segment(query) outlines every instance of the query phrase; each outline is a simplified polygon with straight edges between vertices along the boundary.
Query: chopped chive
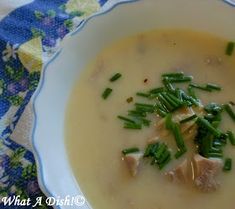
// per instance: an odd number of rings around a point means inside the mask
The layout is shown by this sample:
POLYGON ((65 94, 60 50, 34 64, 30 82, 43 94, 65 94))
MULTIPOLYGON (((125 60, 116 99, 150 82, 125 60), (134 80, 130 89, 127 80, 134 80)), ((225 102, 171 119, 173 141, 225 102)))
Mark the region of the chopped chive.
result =
POLYGON ((149 113, 153 113, 155 109, 153 106, 153 108, 147 107, 141 106, 143 107, 137 106, 136 109, 137 111, 149 113))
POLYGON ((168 109, 166 110, 172 111, 174 108, 163 96, 162 94, 158 94, 158 100, 168 109))
POLYGON ((141 129, 142 128, 141 124, 131 123, 126 122, 124 125, 124 128, 129 129, 141 129))
MULTIPOLYGON (((213 121, 215 116, 212 114, 210 113, 206 115, 205 114, 204 118, 209 121, 211 121, 209 122, 213 121)), ((204 109, 205 109, 205 108, 204 107, 204 109)))
POLYGON ((161 156, 162 157, 158 160, 158 164, 162 164, 170 155, 170 152, 166 149, 165 149, 161 156))
POLYGON ((223 170, 224 171, 230 171, 232 168, 232 159, 230 158, 226 158, 224 163, 223 170))
POLYGON ((143 107, 150 108, 154 108, 154 105, 150 104, 140 103, 135 103, 135 106, 138 107, 143 107))
POLYGON ((155 88, 150 90, 149 93, 151 94, 155 94, 163 92, 166 90, 164 87, 158 87, 160 88, 155 88))
POLYGON ((177 98, 177 97, 170 93, 168 93, 168 95, 173 101, 177 103, 178 106, 183 104, 184 103, 180 100, 182 99, 177 98))
POLYGON ((182 98, 187 101, 191 103, 196 106, 199 106, 199 101, 191 96, 189 96, 183 91, 181 91, 182 95, 182 98))
POLYGON ((168 130, 172 130, 173 126, 172 118, 172 114, 167 114, 165 118, 165 125, 168 130))
POLYGON ((158 108, 167 113, 168 112, 169 112, 167 108, 161 103, 159 101, 155 103, 155 107, 158 108))
POLYGON ((107 99, 110 95, 113 90, 110 88, 106 88, 102 94, 102 98, 105 99, 107 99))
POLYGON ((118 115, 117 117, 120 119, 129 123, 135 123, 133 124, 137 123, 133 120, 123 116, 118 115))
POLYGON ((148 127, 148 125, 149 127, 151 122, 152 121, 142 118, 140 119, 143 125, 148 127))
POLYGON ((141 92, 137 92, 136 95, 141 97, 145 97, 147 98, 151 95, 149 94, 143 93, 141 92))
POLYGON ((178 107, 179 106, 177 102, 175 102, 172 98, 171 99, 167 93, 163 93, 161 94, 168 103, 174 108, 178 107))
POLYGON ((162 74, 162 77, 183 77, 184 75, 184 73, 182 72, 178 72, 174 73, 166 73, 162 74))
POLYGON ((178 123, 175 123, 173 127, 173 130, 172 130, 175 137, 175 139, 177 146, 179 149, 184 148, 185 148, 185 146, 182 134, 181 135, 180 127, 178 123))
POLYGON ((215 128, 218 128, 220 124, 221 121, 214 121, 210 124, 215 128))
POLYGON ((182 103, 183 101, 182 94, 180 89, 178 88, 175 89, 176 95, 176 96, 182 103))
POLYGON ((168 78, 164 78, 163 81, 163 83, 166 89, 171 92, 174 92, 175 90, 174 86, 170 83, 168 78))
POLYGON ((233 132, 231 131, 229 131, 227 132, 229 140, 232 145, 235 145, 235 137, 233 132))
POLYGON ((167 146, 163 143, 161 143, 158 148, 155 154, 155 157, 158 161, 159 160, 161 156, 164 152, 166 149, 167 151, 167 146))
POLYGON ((130 148, 122 150, 122 153, 125 155, 132 153, 139 152, 140 151, 139 148, 135 147, 131 148, 130 148))
POLYGON ((150 104, 139 103, 135 103, 136 109, 137 111, 148 112, 153 113, 155 109, 154 105, 150 104))
POLYGON ((223 154, 222 153, 218 153, 212 152, 213 153, 208 153, 208 158, 222 158, 223 156, 223 154))
POLYGON ((158 148, 160 144, 161 143, 157 143, 153 144, 153 146, 151 148, 151 154, 150 152, 151 156, 154 156, 154 154, 158 148))
POLYGON ((221 113, 223 109, 222 106, 216 103, 212 102, 212 103, 207 104, 204 108, 205 111, 214 115, 213 116, 214 118, 216 114, 221 113))
POLYGON ((199 85, 197 84, 192 83, 188 85, 191 87, 196 88, 202 90, 211 92, 212 90, 206 86, 199 85))
POLYGON ((206 86, 208 89, 220 91, 222 88, 218 85, 210 83, 209 82, 206 86))
POLYGON ((156 144, 149 144, 145 150, 144 155, 144 157, 147 157, 154 156, 154 154, 158 148, 159 147, 159 143, 154 143, 156 144))
POLYGON ((196 116, 198 115, 194 114, 193 115, 181 120, 180 123, 185 123, 194 119, 198 117, 196 116))
POLYGON ((235 121, 235 114, 233 110, 232 109, 230 104, 226 104, 223 106, 226 112, 228 113, 231 118, 231 119, 235 121))
POLYGON ((164 79, 166 80, 170 83, 176 83, 189 82, 193 79, 192 76, 185 76, 181 77, 168 77, 164 79))
POLYGON ((226 53, 225 51, 226 55, 231 56, 233 54, 235 43, 233 42, 228 42, 226 49, 226 53))
POLYGON ((209 151, 209 153, 218 153, 222 154, 222 150, 220 148, 212 147, 211 148, 209 151))
POLYGON ((129 116, 142 117, 146 117, 146 112, 139 111, 135 110, 129 110, 128 113, 129 116))
POLYGON ((122 75, 119 73, 114 74, 110 79, 109 78, 110 82, 113 82, 119 79, 122 75))
POLYGON ((158 165, 158 166, 160 170, 164 168, 170 161, 171 160, 171 156, 169 154, 167 158, 165 161, 158 165))
POLYGON ((227 143, 228 134, 222 133, 220 137, 219 138, 220 142, 224 145, 228 144, 227 143))
POLYGON ((151 99, 156 99, 158 94, 150 94, 148 98, 151 99))
POLYGON ((149 144, 145 150, 144 155, 144 157, 149 157, 151 153, 152 147, 155 145, 153 144, 149 144))
POLYGON ((221 147, 222 145, 220 141, 214 141, 213 144, 214 147, 221 147))
POLYGON ((167 112, 166 112, 158 107, 156 108, 156 112, 159 116, 164 117, 167 115, 167 112))
POLYGON ((197 121, 197 124, 205 128, 213 134, 214 136, 219 137, 221 136, 221 132, 217 129, 212 126, 208 121, 209 120, 207 120, 203 118, 198 117, 196 123, 197 121))
POLYGON ((181 156, 187 152, 187 149, 185 148, 181 148, 183 149, 178 150, 175 155, 176 160, 177 159, 181 157, 181 156))
POLYGON ((187 89, 189 96, 194 97, 192 98, 197 99, 194 89, 193 89, 190 85, 187 89))

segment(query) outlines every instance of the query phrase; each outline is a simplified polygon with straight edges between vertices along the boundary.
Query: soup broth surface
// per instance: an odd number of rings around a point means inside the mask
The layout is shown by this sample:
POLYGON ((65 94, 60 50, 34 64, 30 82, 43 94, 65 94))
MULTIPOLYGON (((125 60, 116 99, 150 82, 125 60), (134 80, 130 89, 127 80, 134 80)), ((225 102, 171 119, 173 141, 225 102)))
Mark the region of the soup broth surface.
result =
MULTIPOLYGON (((126 115, 128 109, 132 109, 135 102, 141 102, 145 99, 135 96, 136 92, 148 90, 162 85, 161 80, 161 73, 180 71, 193 76, 196 83, 203 84, 210 82, 218 84, 222 87, 222 91, 210 93, 196 90, 196 94, 202 101, 204 105, 210 102, 226 103, 230 101, 235 101, 234 91, 235 87, 235 56, 226 56, 225 51, 228 41, 208 34, 184 30, 158 30, 141 34, 122 40, 103 50, 82 74, 72 92, 67 111, 66 126, 66 143, 68 156, 75 176, 85 196, 94 209, 206 209, 234 209, 235 180, 235 171, 221 172, 219 179, 221 186, 216 192, 204 193, 189 185, 184 185, 170 182, 165 176, 165 172, 171 170, 175 164, 171 162, 162 171, 148 163, 142 163, 136 177, 131 176, 124 161, 121 151, 125 148, 137 146, 144 149, 149 138, 156 135, 155 119, 152 115, 150 127, 139 130, 128 130, 123 128, 123 122, 117 119, 117 115, 126 115), (100 96, 106 87, 112 88, 114 92, 105 100, 100 96), (121 73, 123 77, 112 83, 108 79, 117 72, 121 73), (133 97, 134 102, 128 103, 128 97, 133 97)), ((221 126, 222 130, 235 130, 235 123, 229 118, 227 114, 223 113, 223 122, 221 126)), ((235 147, 227 145, 224 151, 225 157, 231 157, 235 163, 235 147)), ((181 162, 188 154, 179 159, 173 162, 181 162)))

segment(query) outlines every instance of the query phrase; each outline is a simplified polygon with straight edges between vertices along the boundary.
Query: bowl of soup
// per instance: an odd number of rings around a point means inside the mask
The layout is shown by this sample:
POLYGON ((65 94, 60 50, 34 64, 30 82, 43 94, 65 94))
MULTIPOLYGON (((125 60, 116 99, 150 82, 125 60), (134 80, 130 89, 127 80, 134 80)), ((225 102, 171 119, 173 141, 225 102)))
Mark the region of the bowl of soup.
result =
POLYGON ((58 199, 69 197, 72 203, 58 202, 53 205, 59 208, 107 209, 167 209, 171 208, 214 209, 220 208, 233 209, 233 198, 235 190, 234 172, 235 150, 235 81, 235 29, 233 21, 235 17, 235 9, 232 1, 190 0, 140 0, 119 5, 109 12, 90 19, 82 29, 63 42, 63 49, 56 59, 45 69, 40 86, 34 99, 35 125, 33 132, 33 146, 38 165, 39 182, 45 193, 58 199))

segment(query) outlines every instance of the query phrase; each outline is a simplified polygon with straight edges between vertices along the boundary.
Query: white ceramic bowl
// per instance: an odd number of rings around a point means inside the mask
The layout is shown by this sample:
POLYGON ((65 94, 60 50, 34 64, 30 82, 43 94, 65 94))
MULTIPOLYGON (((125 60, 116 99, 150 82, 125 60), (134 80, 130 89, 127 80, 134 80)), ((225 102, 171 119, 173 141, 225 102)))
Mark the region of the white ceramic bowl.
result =
MULTIPOLYGON (((94 59, 101 49, 121 38, 145 31, 158 28, 185 28, 213 33, 215 35, 222 36, 230 40, 235 40, 235 8, 232 1, 213 0, 141 0, 135 2, 119 5, 111 11, 107 12, 103 15, 97 15, 86 23, 84 27, 63 42, 62 51, 44 71, 39 88, 34 96, 35 124, 33 132, 33 145, 35 154, 39 169, 39 182, 41 187, 47 195, 57 197, 65 197, 66 195, 75 196, 81 193, 79 186, 74 177, 66 154, 64 133, 65 113, 67 103, 71 91, 81 72, 90 61, 94 59)), ((58 208, 79 208, 88 209, 89 205, 87 204, 81 207, 75 206, 58 206, 58 208)))

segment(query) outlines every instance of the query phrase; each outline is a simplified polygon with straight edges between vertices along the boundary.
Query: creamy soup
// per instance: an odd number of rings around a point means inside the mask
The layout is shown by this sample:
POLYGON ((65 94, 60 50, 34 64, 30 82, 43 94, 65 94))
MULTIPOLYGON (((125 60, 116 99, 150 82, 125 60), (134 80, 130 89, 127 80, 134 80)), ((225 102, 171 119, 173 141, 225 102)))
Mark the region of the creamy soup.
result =
MULTIPOLYGON (((145 97, 137 96, 135 92, 147 92, 151 89, 163 86, 162 75, 168 72, 184 72, 184 74, 193 76, 193 83, 200 85, 211 83, 219 85, 223 89, 212 89, 208 91, 192 87, 197 97, 201 100, 200 111, 193 109, 195 115, 202 114, 201 119, 207 114, 203 108, 206 104, 213 102, 224 104, 235 101, 234 91, 235 87, 235 54, 225 53, 229 41, 207 34, 183 30, 159 30, 141 34, 122 40, 103 50, 81 75, 72 93, 68 106, 66 124, 66 142, 69 159, 75 176, 85 196, 94 209, 189 209, 222 209, 234 209, 235 177, 235 167, 228 171, 223 171, 223 166, 217 167, 216 176, 211 175, 214 179, 208 184, 210 189, 200 188, 205 185, 200 185, 195 182, 195 174, 185 174, 190 179, 184 180, 184 172, 175 177, 177 166, 182 166, 186 158, 188 167, 192 166, 194 155, 198 150, 195 142, 196 132, 187 139, 183 137, 188 151, 177 159, 173 156, 178 148, 173 134, 165 133, 166 129, 165 125, 158 124, 165 120, 156 113, 148 113, 146 118, 151 121, 149 127, 143 125, 141 129, 131 129, 123 128, 124 121, 117 118, 118 115, 127 116, 128 110, 134 109, 134 103, 154 103, 145 97), (151 165, 151 159, 146 158, 140 161, 135 176, 131 175, 126 158, 122 153, 122 149, 135 147, 139 148, 140 152, 144 152, 148 144, 159 142, 166 144, 171 154, 171 160, 160 170, 157 165, 151 165), (106 88, 111 88, 112 91, 105 100, 101 97, 106 88), (111 83, 110 78, 117 72, 123 76, 111 83)), ((213 164, 219 162, 223 164, 226 158, 230 158, 235 161, 235 148, 227 139, 227 145, 223 145, 223 155, 221 160, 212 158, 213 164)), ((224 110, 221 115, 222 120, 218 130, 225 132, 229 130, 235 130, 235 123, 224 110)), ((184 88, 189 85, 189 81, 182 83, 173 83, 174 87, 184 88)), ((179 115, 185 111, 182 106, 178 111, 179 115)), ((200 127, 200 122, 193 127, 200 127)), ((198 119, 193 118, 191 122, 198 119)))

